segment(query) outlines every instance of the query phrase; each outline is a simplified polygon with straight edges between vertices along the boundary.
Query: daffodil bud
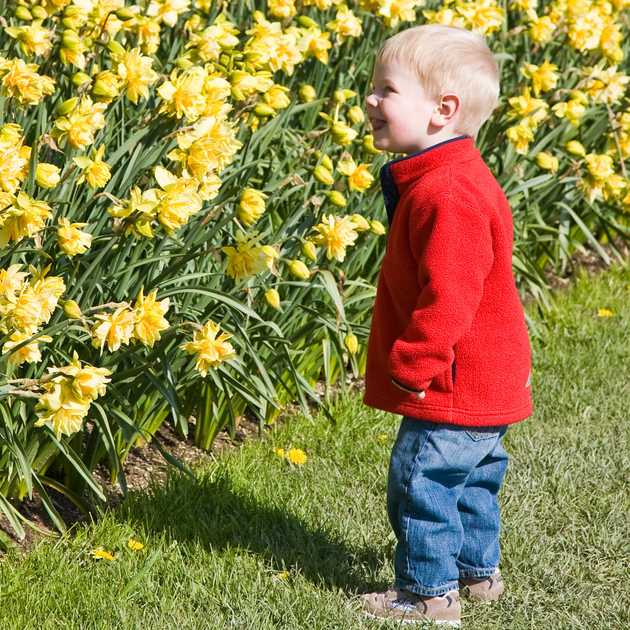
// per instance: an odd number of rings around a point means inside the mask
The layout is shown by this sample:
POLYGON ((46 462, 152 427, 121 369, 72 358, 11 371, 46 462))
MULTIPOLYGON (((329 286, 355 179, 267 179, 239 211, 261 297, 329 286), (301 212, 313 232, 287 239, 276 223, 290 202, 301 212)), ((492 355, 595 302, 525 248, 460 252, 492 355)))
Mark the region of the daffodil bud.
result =
POLYGON ((385 228, 383 224, 379 221, 375 219, 374 219, 370 221, 370 228, 373 233, 380 236, 381 235, 385 234, 385 228))
POLYGON ((348 333, 344 338, 344 342, 345 346, 350 354, 356 354, 358 350, 358 340, 356 336, 352 333, 348 333))
POLYGON ((346 146, 354 140, 359 133, 341 121, 332 124, 331 133, 334 141, 342 146, 346 146))
POLYGON ((179 68, 183 70, 187 70, 195 64, 191 61, 191 59, 184 55, 185 56, 178 57, 175 62, 175 65, 179 68))
POLYGON ((77 87, 84 85, 91 82, 91 77, 85 73, 80 71, 73 74, 72 79, 72 83, 77 87))
POLYGON ((363 231, 370 230, 371 228, 370 224, 365 217, 357 213, 355 213, 350 216, 350 218, 355 227, 355 231, 363 231))
POLYGON ((348 110, 347 115, 348 119, 354 124, 359 124, 365 121, 365 116, 363 110, 358 106, 353 106, 348 110))
POLYGON ((302 245, 302 252, 305 257, 314 262, 317 260, 317 249, 314 243, 310 240, 306 240, 302 245))
POLYGON ((63 33, 62 38, 62 43, 63 47, 76 52, 80 50, 82 46, 82 42, 80 38, 76 32, 70 29, 66 29, 63 33))
POLYGON ((121 20, 124 21, 134 18, 137 12, 134 8, 130 6, 131 7, 124 7, 115 11, 116 16, 121 20))
POLYGON ((64 116, 71 112, 76 106, 78 102, 78 97, 73 97, 68 99, 57 105, 55 112, 57 115, 64 116))
POLYGON ((316 99, 317 95, 315 88, 309 84, 304 84, 299 87, 298 93, 300 101, 304 103, 312 101, 316 99))
POLYGON ((541 169, 548 170, 554 172, 558 170, 559 164, 558 159, 554 156, 547 152, 542 151, 537 154, 535 159, 537 164, 541 169))
POLYGON ((334 170, 334 166, 332 161, 330 157, 326 154, 324 154, 319 151, 316 154, 316 155, 320 161, 321 164, 327 169, 332 172, 334 170))
POLYGON ((34 18, 31 13, 26 6, 18 6, 16 9, 14 14, 16 18, 25 21, 30 21, 34 18))
POLYGON ((588 105, 589 101, 588 94, 581 90, 577 89, 574 89, 569 92, 570 99, 578 101, 581 105, 588 105))
POLYGON ((38 19, 39 20, 44 20, 48 18, 49 17, 47 11, 42 7, 38 5, 31 7, 31 12, 34 18, 38 19))
POLYGON ((313 19, 309 17, 304 15, 300 15, 297 19, 298 22, 302 27, 307 28, 319 28, 319 27, 318 23, 313 20, 313 19))
POLYGON ((63 15, 62 24, 66 28, 77 30, 85 23, 86 16, 83 10, 80 7, 70 4, 65 7, 63 15))
POLYGON ((203 27, 203 20, 199 14, 194 14, 184 23, 185 30, 190 33, 195 32, 203 27))
POLYGON ((381 151, 375 147, 373 143, 374 139, 372 134, 366 134, 363 138, 362 146, 367 152, 375 155, 381 153, 381 151))
POLYGON ((120 93, 120 79, 115 73, 109 70, 105 70, 95 75, 94 80, 94 84, 92 89, 92 93, 94 96, 109 99, 114 99, 120 93))
POLYGON ((281 310, 280 303, 280 297, 278 291, 273 288, 269 288, 265 293, 265 298, 268 304, 273 308, 277 310, 281 310))
POLYGON ((255 106, 254 111, 257 116, 266 117, 275 115, 275 110, 270 106, 265 103, 259 103, 255 106))
POLYGON ((341 192, 336 190, 331 191, 326 191, 326 195, 333 204, 338 207, 344 207, 348 204, 344 196, 341 192))
POLYGON ((338 89, 334 91, 333 95, 333 99, 336 103, 343 104, 345 101, 345 97, 342 89, 338 89))
POLYGON ((348 89, 344 88, 342 89, 338 89, 334 91, 333 96, 334 101, 341 104, 345 103, 349 99, 354 97, 357 93, 355 91, 348 89))
POLYGON ((72 300, 68 300, 64 302, 63 309, 66 316, 71 319, 79 319, 83 316, 80 308, 76 301, 72 300))
POLYGON ((318 164, 313 171, 315 178, 321 183, 326 185, 330 185, 334 184, 334 179, 331 171, 321 164, 318 164))
POLYGON ((116 56, 123 56, 126 52, 123 46, 118 42, 112 39, 107 45, 107 48, 116 56))
POLYGON ((586 155, 586 151, 584 147, 580 142, 575 140, 571 140, 565 144, 565 149, 571 154, 583 157, 586 155))
POLYGON ((295 259, 288 261, 288 267, 291 274, 299 279, 303 280, 307 280, 310 276, 310 271, 306 265, 302 261, 295 259))

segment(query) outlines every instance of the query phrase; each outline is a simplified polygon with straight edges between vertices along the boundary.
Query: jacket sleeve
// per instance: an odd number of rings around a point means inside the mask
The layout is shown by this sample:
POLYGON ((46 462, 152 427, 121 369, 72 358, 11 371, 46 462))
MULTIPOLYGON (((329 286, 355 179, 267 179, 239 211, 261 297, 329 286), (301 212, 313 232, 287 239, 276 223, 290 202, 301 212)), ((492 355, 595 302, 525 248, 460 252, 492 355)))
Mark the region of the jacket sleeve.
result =
POLYGON ((454 358, 453 347, 470 327, 482 297, 484 282, 494 262, 492 235, 489 217, 469 206, 458 202, 451 194, 443 194, 432 202, 428 208, 411 209, 409 224, 411 244, 416 262, 420 292, 410 319, 402 335, 394 342, 389 357, 388 369, 390 378, 412 390, 418 391, 427 389, 433 378, 450 368, 454 358))

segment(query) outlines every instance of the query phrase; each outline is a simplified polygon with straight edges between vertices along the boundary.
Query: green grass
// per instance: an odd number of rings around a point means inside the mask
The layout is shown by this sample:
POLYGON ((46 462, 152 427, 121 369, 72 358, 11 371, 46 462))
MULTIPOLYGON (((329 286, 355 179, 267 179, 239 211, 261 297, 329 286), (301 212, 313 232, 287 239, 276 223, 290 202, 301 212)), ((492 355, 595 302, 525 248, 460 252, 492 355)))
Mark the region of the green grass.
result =
MULTIPOLYGON (((393 539, 385 514, 385 489, 388 458, 400 418, 364 407, 357 393, 338 400, 335 426, 323 418, 293 418, 260 441, 253 440, 200 470, 197 482, 173 472, 164 487, 152 486, 149 493, 135 493, 117 510, 107 511, 96 524, 81 527, 55 542, 42 542, 23 560, 12 552, 0 564, 0 628, 252 628, 392 628, 365 619, 348 604, 353 594, 386 586, 391 579, 393 539), (273 447, 302 447, 309 456, 305 466, 292 468, 273 453, 273 447), (116 554, 115 561, 91 559, 90 550, 100 545, 116 554), (132 552, 125 545, 132 535, 146 544, 144 551, 132 552)), ((630 451, 628 423, 630 344, 630 272, 617 267, 591 280, 582 275, 570 291, 558 297, 560 306, 543 340, 534 342, 534 416, 510 429, 505 441, 512 458, 501 497, 503 509, 502 567, 508 589, 504 600, 490 607, 463 602, 464 629, 619 629, 628 627, 628 455, 630 451), (612 309, 614 317, 597 317, 599 307, 612 309)))

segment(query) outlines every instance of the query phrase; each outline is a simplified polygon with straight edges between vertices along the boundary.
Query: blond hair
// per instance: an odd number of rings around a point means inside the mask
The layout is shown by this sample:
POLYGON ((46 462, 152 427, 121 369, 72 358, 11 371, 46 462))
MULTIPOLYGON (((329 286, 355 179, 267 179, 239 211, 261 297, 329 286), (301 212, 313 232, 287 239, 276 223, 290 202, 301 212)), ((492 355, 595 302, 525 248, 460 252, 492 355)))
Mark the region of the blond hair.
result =
POLYGON ((500 84, 500 73, 495 57, 481 34, 463 28, 439 24, 425 24, 406 29, 387 39, 376 54, 376 65, 393 61, 401 63, 416 75, 428 97, 439 102, 443 93, 453 92, 460 98, 461 108, 455 132, 467 134, 476 139, 480 127, 488 119, 499 102, 500 84))

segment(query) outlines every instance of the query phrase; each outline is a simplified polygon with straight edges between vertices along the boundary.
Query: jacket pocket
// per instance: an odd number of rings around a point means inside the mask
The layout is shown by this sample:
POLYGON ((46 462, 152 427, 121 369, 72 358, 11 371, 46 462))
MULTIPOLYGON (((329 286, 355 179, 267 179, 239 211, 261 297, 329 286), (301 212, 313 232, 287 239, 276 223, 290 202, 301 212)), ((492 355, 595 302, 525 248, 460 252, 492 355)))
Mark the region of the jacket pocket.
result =
POLYGON ((453 365, 452 365, 442 373, 436 376, 433 380, 430 388, 438 391, 448 393, 452 393, 453 391, 454 376, 453 365))

